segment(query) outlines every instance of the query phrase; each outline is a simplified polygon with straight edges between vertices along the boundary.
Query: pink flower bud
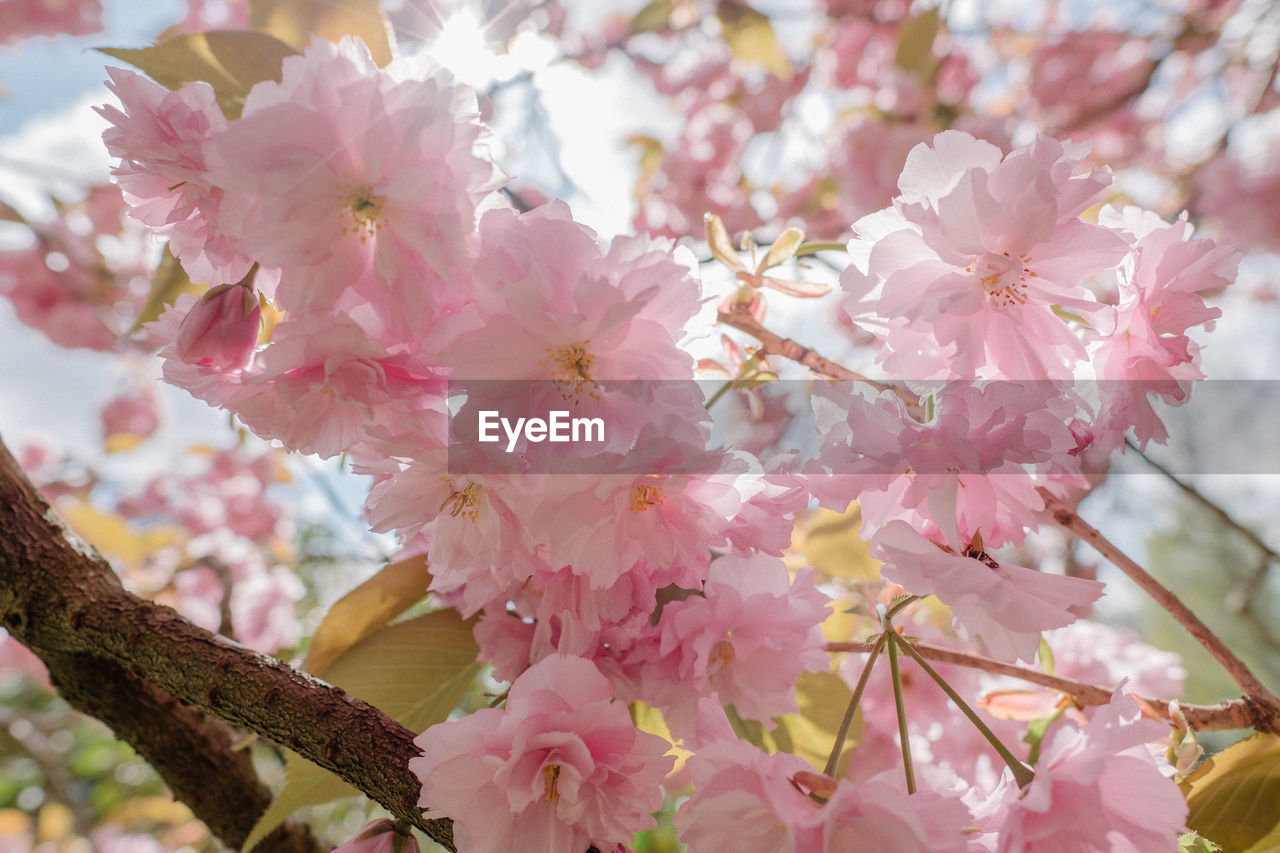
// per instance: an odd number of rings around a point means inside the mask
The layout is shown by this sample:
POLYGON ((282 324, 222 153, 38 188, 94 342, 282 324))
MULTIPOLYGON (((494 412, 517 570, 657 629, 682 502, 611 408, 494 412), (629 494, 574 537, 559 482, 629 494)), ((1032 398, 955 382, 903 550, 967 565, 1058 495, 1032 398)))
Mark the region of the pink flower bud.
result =
POLYGON ((381 819, 366 826, 357 836, 334 850, 333 853, 418 853, 417 841, 412 835, 401 834, 391 820, 381 819))
POLYGON ((255 292, 250 288, 234 284, 223 284, 210 289, 181 322, 176 343, 177 353, 184 362, 209 367, 219 371, 239 369, 247 363, 255 348, 261 321, 261 309, 255 292))

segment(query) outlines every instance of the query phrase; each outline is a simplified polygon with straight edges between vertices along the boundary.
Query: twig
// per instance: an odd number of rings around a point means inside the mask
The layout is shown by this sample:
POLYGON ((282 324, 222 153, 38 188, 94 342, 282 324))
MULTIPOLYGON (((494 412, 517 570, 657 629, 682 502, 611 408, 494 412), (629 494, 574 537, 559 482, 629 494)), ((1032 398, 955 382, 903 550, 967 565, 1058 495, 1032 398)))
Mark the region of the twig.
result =
MULTIPOLYGON (((926 659, 1016 678, 1069 695, 1079 707, 1108 704, 1115 689, 1078 681, 999 661, 983 656, 916 642, 912 646, 926 659)), ((1244 699, 1232 699, 1213 705, 1196 705, 1179 703, 1179 707, 1192 727, 1198 731, 1226 730, 1256 727, 1258 722, 1250 705, 1244 699)), ((875 644, 866 642, 827 643, 827 652, 867 653, 871 651, 875 644)), ((1142 702, 1156 712, 1164 719, 1169 720, 1168 700, 1141 698, 1142 702)))
POLYGON ((801 364, 819 374, 830 378, 865 382, 878 390, 895 390, 890 384, 872 380, 824 357, 814 350, 791 339, 782 337, 764 327, 744 307, 719 312, 718 321, 748 334, 757 339, 761 345, 759 352, 762 356, 777 355, 801 364))
POLYGON ((1060 526, 1074 533, 1105 557, 1137 584, 1178 622, 1228 673, 1244 691, 1246 701, 1255 705, 1257 713, 1255 726, 1261 730, 1280 734, 1280 701, 1261 682, 1243 661, 1231 651, 1211 629, 1170 591, 1093 527, 1064 505, 1048 490, 1041 488, 1039 492, 1051 517, 1060 526))

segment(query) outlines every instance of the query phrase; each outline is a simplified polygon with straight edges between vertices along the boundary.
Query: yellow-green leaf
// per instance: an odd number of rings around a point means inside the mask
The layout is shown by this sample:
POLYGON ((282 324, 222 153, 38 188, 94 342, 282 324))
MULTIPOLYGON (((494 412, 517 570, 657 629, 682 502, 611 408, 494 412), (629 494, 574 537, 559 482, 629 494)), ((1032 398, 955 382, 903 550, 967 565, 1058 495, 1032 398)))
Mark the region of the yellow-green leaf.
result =
POLYGON ((796 532, 802 534, 802 550, 806 562, 828 577, 857 581, 873 581, 879 577, 879 561, 870 556, 868 544, 860 538, 861 510, 855 502, 843 514, 821 508, 810 516, 804 529, 796 532))
POLYGON ((229 118, 237 118, 242 110, 244 98, 255 84, 268 80, 280 81, 283 58, 298 52, 287 44, 267 33, 246 31, 216 30, 182 34, 166 38, 147 48, 135 49, 103 48, 101 52, 134 65, 160 84, 173 91, 191 82, 203 81, 213 86, 220 107, 229 118))
MULTIPOLYGON (((342 654, 324 673, 326 680, 375 706, 413 732, 420 732, 445 719, 461 700, 482 666, 475 660, 478 652, 470 627, 455 611, 443 610, 381 628, 342 654)), ((350 784, 291 752, 286 760, 286 779, 284 788, 254 828, 242 849, 246 852, 298 809, 358 793, 350 784)))
POLYGON ((333 604, 319 625, 302 666, 308 671, 319 674, 344 652, 403 612, 426 595, 431 578, 425 556, 419 556, 387 565, 372 577, 349 592, 333 604))
POLYGON ((790 61, 777 40, 768 16, 737 0, 721 0, 717 5, 717 15, 722 25, 722 35, 735 57, 749 64, 759 66, 784 81, 791 78, 792 70, 790 61))
POLYGON ((381 67, 390 62, 394 55, 388 22, 378 0, 249 0, 250 27, 271 35, 299 50, 305 50, 309 45, 313 34, 336 44, 345 34, 359 37, 369 49, 374 61, 381 67))
POLYGON ((652 0, 631 18, 629 25, 629 32, 633 35, 665 29, 669 26, 673 5, 672 0, 652 0))
POLYGON ((718 215, 711 213, 705 213, 704 218, 706 237, 712 255, 727 267, 736 272, 747 272, 746 268, 734 247, 722 220, 718 215))
POLYGON ((804 232, 796 228, 788 228, 774 241, 757 269, 757 273, 762 273, 791 259, 804 241, 804 232))
POLYGON ((929 79, 933 75, 937 61, 933 54, 933 45, 939 30, 940 21, 938 8, 934 7, 911 17, 903 23, 900 30, 894 62, 898 67, 917 75, 921 79, 929 79))
POLYGON ((207 284, 196 284, 191 282, 184 269, 166 244, 160 263, 152 277, 151 290, 142 308, 132 331, 137 332, 144 324, 157 320, 167 306, 171 306, 182 293, 198 294, 207 289, 207 284))
MULTIPOLYGON (((789 733, 792 752, 804 758, 818 770, 823 770, 833 747, 835 737, 853 693, 842 679, 830 672, 806 672, 801 673, 796 686, 799 713, 786 715, 776 721, 781 729, 785 727, 789 733)), ((845 773, 849 757, 862 734, 862 722, 860 714, 855 717, 837 765, 837 778, 845 773)))
POLYGON ((1275 833, 1280 825, 1280 735, 1256 734, 1237 743, 1218 754, 1200 770, 1193 773, 1184 784, 1190 809, 1187 827, 1220 845, 1226 851, 1247 851, 1275 833))

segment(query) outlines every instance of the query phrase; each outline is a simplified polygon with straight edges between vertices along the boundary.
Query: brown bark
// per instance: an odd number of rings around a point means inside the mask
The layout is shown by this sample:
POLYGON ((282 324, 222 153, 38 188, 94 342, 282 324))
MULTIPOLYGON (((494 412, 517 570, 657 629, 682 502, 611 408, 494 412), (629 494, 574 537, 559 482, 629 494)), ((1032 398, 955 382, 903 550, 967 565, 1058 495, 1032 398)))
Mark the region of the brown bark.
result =
MULTIPOLYGON (((411 732, 368 704, 324 682, 192 624, 176 612, 128 593, 103 558, 69 531, 26 478, 7 449, 0 442, 0 624, 50 664, 65 690, 82 695, 87 708, 95 684, 78 682, 90 672, 115 676, 122 690, 111 695, 125 706, 115 706, 105 690, 94 715, 115 715, 122 728, 136 701, 150 701, 158 715, 170 698, 284 746, 341 777, 400 817, 452 850, 452 827, 448 819, 425 820, 417 804, 421 784, 408 768, 408 761, 419 754, 411 732), (126 689, 119 677, 129 674, 149 689, 126 689)), ((223 798, 198 796, 196 802, 208 811, 196 815, 231 832, 246 832, 258 815, 220 813, 228 804, 223 798)), ((171 773, 191 776, 192 787, 169 779, 176 792, 212 784, 200 768, 173 763, 171 773)), ((215 745, 208 732, 195 730, 196 717, 190 717, 186 733, 191 749, 215 745)), ((153 753, 168 752, 170 747, 156 742, 153 753)))

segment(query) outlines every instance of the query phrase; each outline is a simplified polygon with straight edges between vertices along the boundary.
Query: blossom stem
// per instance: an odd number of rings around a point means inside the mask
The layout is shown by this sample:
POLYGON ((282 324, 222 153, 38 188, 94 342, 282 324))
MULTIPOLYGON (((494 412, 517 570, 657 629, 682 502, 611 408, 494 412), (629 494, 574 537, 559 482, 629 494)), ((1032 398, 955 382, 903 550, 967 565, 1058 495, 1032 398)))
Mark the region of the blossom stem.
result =
POLYGON ((825 242, 821 241, 801 243, 792 257, 797 257, 811 255, 823 251, 836 251, 847 252, 847 245, 844 243, 832 241, 825 242))
POLYGON ((732 388, 735 380, 729 380, 724 383, 704 405, 705 410, 710 410, 715 403, 726 393, 732 388))
POLYGON ((745 307, 736 307, 718 312, 718 321, 748 334, 757 339, 761 345, 758 354, 763 356, 778 355, 801 364, 821 375, 836 379, 863 381, 879 390, 889 390, 892 386, 868 378, 824 357, 815 351, 791 339, 783 337, 765 328, 745 307))
POLYGON ((1016 758, 979 716, 947 682, 935 671, 911 644, 895 633, 891 637, 890 653, 892 662, 894 646, 900 646, 938 685, 975 726, 996 751, 1011 771, 1020 788, 1025 788, 1034 778, 1033 771, 1016 758))
POLYGON ((1044 500, 1046 509, 1058 525, 1075 534, 1095 549, 1136 583, 1180 624, 1227 672, 1243 690, 1248 701, 1257 706, 1259 718, 1255 726, 1266 731, 1280 734, 1280 700, 1267 689, 1243 661, 1231 651, 1215 633, 1171 591, 1165 587, 1103 535, 1068 508, 1046 489, 1040 488, 1039 492, 1044 500))
MULTIPOLYGON (((970 653, 915 642, 912 647, 923 657, 929 660, 976 669, 994 674, 1018 678, 1069 695, 1079 707, 1108 704, 1115 688, 1082 682, 970 653)), ((1256 723, 1252 708, 1240 698, 1211 705, 1177 704, 1193 730, 1200 731, 1228 730, 1254 727, 1256 723)), ((874 642, 827 643, 827 652, 868 653, 874 646, 874 642)), ((1142 704, 1164 719, 1169 720, 1168 702, 1162 699, 1137 697, 1142 704)))
POLYGON ((884 635, 888 640, 888 651, 901 750, 902 752, 906 785, 909 794, 913 794, 917 791, 910 747, 907 721, 898 660, 898 650, 900 638, 886 616, 884 627, 886 631, 884 635))
POLYGON ((887 635, 882 635, 870 648, 868 657, 835 737, 833 747, 823 771, 826 776, 834 778, 838 768, 839 758, 842 752, 859 704, 868 682, 873 666, 887 641, 887 635))

